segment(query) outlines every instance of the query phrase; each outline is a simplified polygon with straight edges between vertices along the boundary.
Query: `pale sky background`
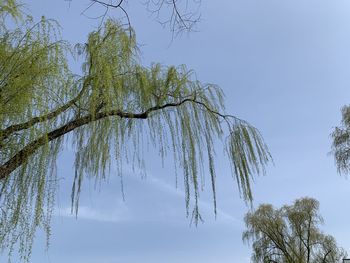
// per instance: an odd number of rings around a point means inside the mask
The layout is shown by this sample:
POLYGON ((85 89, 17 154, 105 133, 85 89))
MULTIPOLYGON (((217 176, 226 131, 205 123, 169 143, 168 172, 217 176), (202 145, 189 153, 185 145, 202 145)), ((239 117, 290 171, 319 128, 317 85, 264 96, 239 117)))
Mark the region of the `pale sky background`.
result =
MULTIPOLYGON (((271 203, 276 206, 292 203, 296 198, 308 196, 319 200, 325 223, 322 229, 336 238, 339 244, 350 253, 350 180, 338 175, 333 158, 329 154, 331 147, 330 132, 340 121, 340 108, 350 102, 350 0, 235 0, 207 1, 203 0, 201 8, 202 20, 198 25, 198 31, 175 39, 171 44, 171 33, 155 22, 138 2, 129 5, 129 12, 142 52, 142 63, 147 66, 152 62, 160 62, 165 65, 185 64, 195 71, 199 80, 217 84, 225 91, 228 112, 247 120, 260 129, 273 155, 275 164, 268 167, 266 176, 256 178, 253 186, 255 207, 262 203, 271 203)), ((53 221, 53 228, 50 249, 45 251, 43 236, 38 232, 31 262, 66 263, 173 263, 177 262, 208 263, 250 262, 251 248, 240 239, 244 229, 243 218, 249 208, 240 197, 235 182, 231 177, 229 166, 222 160, 222 151, 216 151, 219 159, 217 185, 219 214, 215 221, 209 183, 201 197, 201 209, 205 223, 190 227, 190 219, 186 218, 184 197, 181 189, 175 189, 175 180, 171 160, 167 161, 163 169, 156 152, 151 150, 147 155, 147 178, 143 179, 126 167, 124 178, 126 201, 122 201, 118 177, 111 173, 110 182, 102 185, 100 190, 95 191, 92 183, 84 188, 79 216, 77 220, 69 214, 69 197, 73 171, 73 153, 68 149, 61 154, 58 169, 59 176, 63 178, 58 200, 58 209, 53 221)), ((57 19, 62 26, 63 37, 73 43, 84 42, 89 31, 94 30, 94 21, 79 14, 89 4, 89 0, 73 0, 70 4, 63 0, 49 0, 26 1, 37 19, 42 15, 57 19)))

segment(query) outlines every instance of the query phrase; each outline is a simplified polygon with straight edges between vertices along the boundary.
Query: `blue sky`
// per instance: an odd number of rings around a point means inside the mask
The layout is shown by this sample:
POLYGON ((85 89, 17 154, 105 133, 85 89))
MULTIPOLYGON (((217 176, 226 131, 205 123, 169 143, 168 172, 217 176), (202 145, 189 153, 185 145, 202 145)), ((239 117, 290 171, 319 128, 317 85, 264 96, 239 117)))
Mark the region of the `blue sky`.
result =
MULTIPOLYGON (((273 155, 275 164, 268 167, 266 176, 256 178, 253 186, 255 207, 262 203, 271 203, 277 206, 289 203, 300 197, 309 196, 319 200, 325 223, 322 230, 336 237, 339 244, 350 253, 349 209, 350 181, 338 175, 332 158, 329 154, 331 147, 330 132, 340 121, 340 108, 350 102, 350 2, 343 0, 332 1, 320 0, 224 0, 218 1, 201 1, 202 20, 198 25, 198 32, 183 35, 171 42, 171 34, 150 17, 140 4, 129 3, 128 7, 141 49, 141 59, 144 66, 156 61, 166 65, 184 64, 195 71, 199 80, 217 84, 225 91, 228 112, 247 120, 260 129, 273 155)), ((51 245, 47 252, 44 248, 44 237, 38 233, 31 262, 102 263, 147 263, 174 262, 208 263, 249 262, 251 248, 240 240, 244 229, 243 218, 248 208, 240 197, 235 181, 231 178, 229 166, 222 159, 222 151, 218 151, 218 176, 217 185, 219 214, 215 221, 209 184, 201 195, 200 205, 205 222, 197 227, 190 226, 190 220, 186 218, 184 197, 181 188, 176 189, 172 162, 169 158, 163 168, 155 150, 147 154, 147 178, 142 178, 127 167, 124 176, 126 200, 122 200, 119 180, 112 171, 109 181, 95 191, 93 182, 85 185, 78 220, 69 214, 69 195, 73 172, 73 152, 68 148, 60 155, 58 174, 63 178, 58 199, 58 208, 54 217, 51 245)), ((38 0, 26 2, 36 18, 43 15, 57 19, 63 27, 63 37, 73 43, 84 42, 89 31, 93 30, 95 21, 79 15, 89 1, 75 0, 71 2, 38 0)))

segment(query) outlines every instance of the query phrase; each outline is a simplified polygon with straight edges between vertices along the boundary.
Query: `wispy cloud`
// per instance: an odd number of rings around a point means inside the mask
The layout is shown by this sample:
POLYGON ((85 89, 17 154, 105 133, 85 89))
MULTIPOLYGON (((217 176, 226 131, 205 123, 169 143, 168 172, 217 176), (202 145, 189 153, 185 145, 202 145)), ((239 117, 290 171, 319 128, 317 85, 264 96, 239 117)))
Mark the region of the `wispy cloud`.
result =
MULTIPOLYGON (((127 194, 126 201, 123 201, 119 193, 115 193, 108 190, 103 192, 102 195, 93 197, 93 202, 82 202, 79 207, 78 218, 84 220, 92 220, 102 222, 118 223, 128 221, 166 221, 173 220, 177 221, 179 218, 178 214, 183 214, 183 210, 179 213, 180 206, 185 198, 185 193, 183 189, 177 188, 173 185, 153 175, 149 172, 146 172, 147 176, 145 180, 133 175, 139 173, 129 167, 124 167, 124 171, 125 175, 124 180, 132 180, 124 183, 129 184, 137 188, 154 188, 150 191, 153 195, 158 192, 163 192, 163 198, 156 200, 161 204, 170 200, 174 197, 179 200, 179 206, 166 206, 170 209, 159 209, 158 212, 154 210, 154 204, 139 203, 139 200, 133 203, 133 198, 129 199, 127 194), (154 213, 150 214, 146 212, 149 204, 154 213), (112 198, 115 201, 111 202, 112 198)), ((225 223, 241 225, 242 221, 221 209, 217 207, 217 221, 220 223, 225 223)), ((213 203, 202 199, 199 202, 200 209, 202 214, 213 215, 213 203)), ((60 216, 70 218, 75 218, 75 214, 71 214, 71 208, 69 204, 65 204, 62 208, 57 209, 56 216, 60 216)), ((111 178, 109 185, 103 186, 114 188, 118 181, 111 178)), ((111 173, 115 173, 113 167, 111 173)))
MULTIPOLYGON (((127 206, 123 202, 119 202, 118 206, 113 206, 109 209, 103 208, 105 209, 100 209, 90 206, 79 206, 78 217, 80 219, 87 220, 91 220, 100 222, 104 222, 115 223, 124 222, 129 220, 129 214, 127 206)), ((66 206, 66 207, 58 209, 55 215, 61 217, 71 218, 75 218, 75 214, 71 214, 71 207, 66 206)))
MULTIPOLYGON (((169 194, 177 196, 185 199, 185 195, 184 191, 169 184, 153 176, 148 175, 147 178, 150 182, 152 184, 158 188, 159 189, 169 194)), ((242 220, 239 219, 222 210, 222 209, 217 208, 217 216, 218 220, 223 221, 227 221, 242 224, 242 220)), ((200 200, 199 203, 200 208, 206 212, 212 211, 213 209, 213 203, 208 202, 206 201, 200 200)))

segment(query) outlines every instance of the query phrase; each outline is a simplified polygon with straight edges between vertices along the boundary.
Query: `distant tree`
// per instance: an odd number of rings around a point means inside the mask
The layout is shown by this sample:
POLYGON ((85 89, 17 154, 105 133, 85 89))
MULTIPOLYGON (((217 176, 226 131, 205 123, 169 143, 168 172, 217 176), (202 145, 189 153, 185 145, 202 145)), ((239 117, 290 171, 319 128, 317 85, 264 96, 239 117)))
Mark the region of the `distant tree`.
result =
POLYGON ((286 205, 279 209, 274 209, 272 205, 266 204, 260 205, 256 211, 247 213, 244 219, 247 229, 243 234, 243 241, 252 241, 253 250, 252 261, 258 263, 331 263, 342 262, 342 258, 346 256, 345 251, 337 246, 335 239, 332 236, 323 234, 318 227, 324 222, 319 213, 319 202, 311 198, 303 198, 295 201, 293 205, 286 205))
POLYGON ((342 113, 342 120, 341 125, 335 128, 331 135, 333 140, 332 145, 332 153, 334 154, 335 160, 337 167, 339 173, 344 174, 348 174, 350 171, 350 106, 344 106, 341 111, 342 113))
POLYGON ((109 172, 111 160, 115 159, 120 176, 125 162, 144 169, 143 145, 152 144, 164 159, 170 151, 176 165, 182 168, 187 211, 193 202, 192 218, 197 222, 200 218, 198 200, 204 174, 207 169, 210 176, 215 210, 216 208, 214 142, 218 140, 223 142, 236 179, 243 196, 248 201, 252 199, 250 183, 253 174, 262 172, 271 156, 259 132, 245 121, 224 113, 223 94, 218 86, 200 83, 185 66, 173 67, 163 67, 157 63, 145 68, 139 62, 134 31, 127 31, 115 21, 108 19, 101 28, 89 34, 87 42, 72 49, 68 43, 60 39, 57 22, 44 18, 37 23, 22 15, 15 0, 0 1, 0 249, 12 252, 17 243, 23 260, 28 260, 37 227, 50 233, 50 223, 58 181, 56 171, 56 160, 64 145, 64 141, 72 143, 75 151, 75 172, 72 189, 72 206, 78 214, 79 196, 83 179, 87 177, 101 181, 109 172), (82 58, 82 75, 77 75, 70 71, 67 60, 68 51, 82 58), (17 25, 10 18, 17 20, 17 25))

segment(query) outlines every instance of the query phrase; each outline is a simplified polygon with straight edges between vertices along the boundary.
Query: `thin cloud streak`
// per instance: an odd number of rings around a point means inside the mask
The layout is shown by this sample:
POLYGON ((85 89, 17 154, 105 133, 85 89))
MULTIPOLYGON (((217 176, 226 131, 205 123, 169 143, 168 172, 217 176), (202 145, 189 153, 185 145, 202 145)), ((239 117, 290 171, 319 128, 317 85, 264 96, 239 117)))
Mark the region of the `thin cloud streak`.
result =
MULTIPOLYGON (((131 208, 127 200, 123 201, 121 197, 116 198, 117 205, 113 205, 109 206, 104 203, 107 201, 103 201, 104 205, 96 207, 85 203, 80 205, 77 218, 83 220, 91 220, 101 222, 115 223, 136 221, 140 218, 134 210, 138 208, 131 208)), ((182 200, 185 198, 185 194, 183 190, 175 187, 154 176, 150 173, 146 171, 147 177, 145 180, 134 176, 128 176, 128 178, 144 184, 143 187, 151 186, 158 190, 182 200)), ((216 221, 219 223, 234 223, 239 225, 243 224, 243 222, 230 214, 218 208, 216 221)), ((71 205, 65 204, 62 208, 58 207, 55 215, 56 217, 75 218, 75 214, 71 212, 71 205)), ((160 211, 155 217, 147 220, 156 221, 168 221, 169 218, 174 216, 168 211, 160 211), (168 217, 164 212, 169 214, 168 217)), ((212 214, 213 207, 213 203, 206 201, 200 200, 199 205, 202 213, 212 214)), ((132 171, 129 167, 125 167, 124 172, 127 174, 134 174, 139 171, 132 171)), ((115 180, 112 180, 108 183, 113 184, 115 180)), ((99 203, 98 199, 94 200, 99 203)), ((146 221, 145 217, 142 221, 146 221)), ((112 171, 113 174, 116 171, 112 171)))
MULTIPOLYGON (((157 178, 153 176, 148 176, 148 178, 150 182, 158 188, 170 194, 175 195, 182 198, 185 198, 185 194, 183 190, 176 188, 157 178)), ((240 220, 234 217, 221 209, 217 208, 217 217, 218 219, 222 219, 224 221, 234 222, 236 223, 243 224, 243 221, 240 220)), ((210 203, 206 201, 200 200, 199 202, 199 206, 203 209, 207 210, 205 211, 213 210, 213 203, 210 203)))
MULTIPOLYGON (((100 222, 113 223, 117 223, 130 221, 130 217, 129 214, 128 209, 125 204, 121 205, 120 204, 112 209, 97 209, 93 207, 89 206, 80 206, 78 212, 77 219, 82 220, 90 220, 100 222)), ((66 206, 66 207, 58 209, 55 215, 57 217, 76 218, 75 214, 71 212, 71 207, 66 206)), ((123 202, 118 202, 121 203, 123 202)))

